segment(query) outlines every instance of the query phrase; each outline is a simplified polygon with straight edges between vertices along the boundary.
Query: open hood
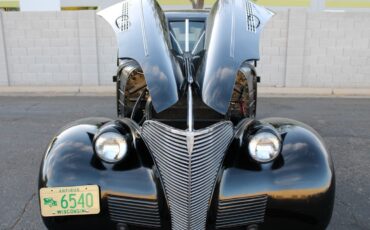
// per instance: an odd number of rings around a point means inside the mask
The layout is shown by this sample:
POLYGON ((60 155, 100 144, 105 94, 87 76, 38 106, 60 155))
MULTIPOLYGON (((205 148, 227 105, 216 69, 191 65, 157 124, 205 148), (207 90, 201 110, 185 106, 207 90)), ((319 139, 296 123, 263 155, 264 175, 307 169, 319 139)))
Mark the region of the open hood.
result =
MULTIPOLYGON (((262 29, 269 19, 273 16, 272 12, 247 0, 218 0, 207 18, 205 50, 205 54, 195 79, 199 87, 203 101, 209 106, 221 114, 227 113, 234 86, 237 73, 242 64, 246 61, 259 60, 259 42, 262 29)), ((173 54, 166 17, 158 4, 155 0, 124 0, 124 1, 99 12, 98 14, 105 18, 113 28, 117 36, 119 50, 118 57, 122 59, 133 59, 138 62, 143 70, 154 108, 158 113, 170 107, 179 100, 179 90, 183 84, 184 78, 180 65, 173 54)))
POLYGON ((196 79, 200 87, 203 100, 206 104, 221 114, 227 113, 235 82, 237 73, 242 64, 246 61, 259 60, 259 42, 262 29, 274 13, 247 0, 219 0, 214 4, 207 21, 205 52, 206 51, 202 64, 198 71, 196 79))
POLYGON ((124 1, 101 11, 97 14, 104 18, 113 28, 117 37, 119 50, 118 54, 118 58, 125 59, 123 58, 133 59, 139 63, 143 71, 150 94, 152 98, 153 106, 156 111, 160 112, 170 107, 178 101, 178 90, 183 81, 181 69, 178 63, 171 52, 171 45, 169 39, 167 21, 160 7, 156 1, 150 0, 124 0, 124 1))

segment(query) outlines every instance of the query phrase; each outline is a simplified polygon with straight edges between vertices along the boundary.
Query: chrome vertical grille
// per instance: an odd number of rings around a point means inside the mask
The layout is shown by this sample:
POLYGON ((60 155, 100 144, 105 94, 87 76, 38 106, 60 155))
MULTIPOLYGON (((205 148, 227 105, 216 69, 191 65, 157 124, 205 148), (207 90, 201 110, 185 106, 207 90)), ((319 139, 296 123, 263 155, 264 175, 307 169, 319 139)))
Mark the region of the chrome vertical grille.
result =
POLYGON ((185 229, 205 230, 206 226, 208 208, 210 203, 219 170, 226 151, 233 137, 233 126, 231 122, 222 122, 203 130, 189 132, 176 129, 155 121, 146 121, 142 128, 142 136, 152 155, 159 170, 161 179, 170 208, 172 229, 176 230, 185 229))
POLYGON ((217 212, 216 225, 217 229, 223 228, 224 229, 228 229, 233 227, 244 226, 252 224, 256 224, 264 222, 267 200, 267 195, 261 195, 259 196, 255 196, 225 200, 220 200, 219 203, 217 212))

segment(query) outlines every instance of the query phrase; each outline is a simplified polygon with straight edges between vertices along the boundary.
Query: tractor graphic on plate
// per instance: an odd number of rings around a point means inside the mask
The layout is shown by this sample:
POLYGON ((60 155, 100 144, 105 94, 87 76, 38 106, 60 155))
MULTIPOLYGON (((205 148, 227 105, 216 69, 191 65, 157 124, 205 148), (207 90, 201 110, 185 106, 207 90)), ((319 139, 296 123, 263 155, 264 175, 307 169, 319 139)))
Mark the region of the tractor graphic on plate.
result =
POLYGON ((50 198, 44 198, 43 201, 44 201, 44 205, 48 205, 50 208, 53 207, 57 206, 57 203, 54 199, 50 198))

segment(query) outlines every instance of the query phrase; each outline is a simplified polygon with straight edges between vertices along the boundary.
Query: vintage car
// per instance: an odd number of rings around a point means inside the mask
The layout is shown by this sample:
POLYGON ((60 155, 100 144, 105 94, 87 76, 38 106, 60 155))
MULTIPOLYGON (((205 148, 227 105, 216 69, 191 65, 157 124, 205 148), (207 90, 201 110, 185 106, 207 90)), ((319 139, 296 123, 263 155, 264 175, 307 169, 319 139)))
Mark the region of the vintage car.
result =
POLYGON ((163 12, 155 0, 126 0, 99 12, 113 28, 117 36, 119 50, 117 76, 113 77, 117 87, 117 108, 118 118, 90 118, 76 121, 64 127, 51 141, 41 165, 39 180, 39 191, 40 201, 57 201, 52 205, 40 202, 42 219, 48 229, 194 229, 198 230, 211 229, 325 229, 330 221, 334 204, 335 181, 332 159, 318 133, 308 126, 299 122, 283 118, 255 119, 257 104, 257 77, 256 67, 259 60, 259 40, 262 29, 274 13, 247 0, 218 0, 210 11, 177 11, 163 12))

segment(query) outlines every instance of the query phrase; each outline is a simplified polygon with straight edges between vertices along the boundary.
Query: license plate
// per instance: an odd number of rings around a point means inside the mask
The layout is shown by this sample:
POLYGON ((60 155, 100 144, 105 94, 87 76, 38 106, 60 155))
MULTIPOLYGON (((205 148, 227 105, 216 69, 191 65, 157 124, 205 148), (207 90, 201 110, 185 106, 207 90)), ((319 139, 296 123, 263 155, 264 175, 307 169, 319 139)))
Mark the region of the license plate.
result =
POLYGON ((91 185, 87 186, 65 187, 45 188, 40 189, 40 199, 41 213, 43 217, 67 216, 80 215, 91 215, 100 213, 100 200, 99 187, 96 185, 91 185))

